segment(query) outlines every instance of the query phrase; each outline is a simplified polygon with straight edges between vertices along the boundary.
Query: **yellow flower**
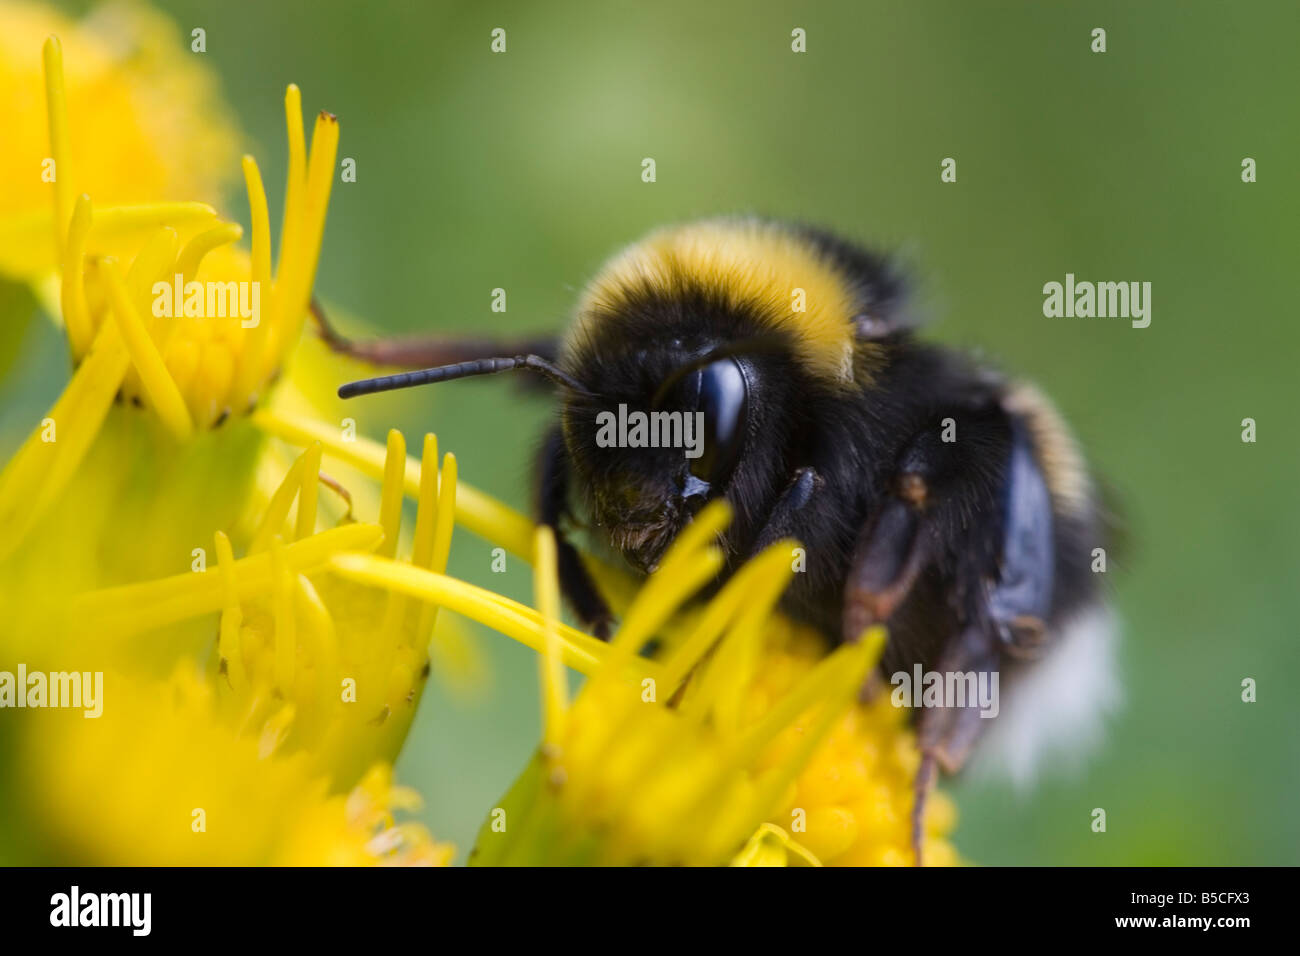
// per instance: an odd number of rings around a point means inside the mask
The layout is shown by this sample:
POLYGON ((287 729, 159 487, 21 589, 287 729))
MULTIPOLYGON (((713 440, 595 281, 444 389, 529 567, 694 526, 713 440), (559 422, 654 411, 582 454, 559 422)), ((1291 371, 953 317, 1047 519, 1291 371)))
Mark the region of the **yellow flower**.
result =
MULTIPOLYGON (((273 272, 269 216, 261 175, 251 155, 242 159, 252 224, 251 253, 243 253, 230 246, 243 235, 239 225, 209 219, 209 210, 194 203, 167 203, 102 210, 85 191, 78 197, 72 182, 61 178, 54 188, 54 236, 62 254, 62 308, 75 364, 97 361, 104 381, 129 402, 151 408, 168 431, 180 440, 252 409, 264 385, 278 373, 288 350, 295 344, 309 305, 332 183, 339 132, 336 118, 323 112, 317 117, 310 156, 306 152, 299 90, 290 85, 285 100, 290 162, 279 259, 273 272), (130 263, 118 262, 125 233, 144 231, 144 246, 130 263)), ((52 130, 67 124, 60 116, 62 60, 58 41, 51 37, 45 48, 52 130)), ((57 160, 70 148, 56 133, 51 146, 57 160)))
MULTIPOLYGON (((391 812, 414 806, 414 794, 391 785, 391 770, 421 690, 434 609, 313 574, 334 548, 375 548, 392 557, 398 548, 405 455, 398 435, 376 525, 351 523, 350 506, 318 501, 322 482, 346 496, 346 489, 319 474, 320 446, 309 448, 276 491, 262 489, 280 455, 249 418, 298 340, 310 299, 339 138, 335 118, 320 114, 308 155, 297 88, 285 96, 290 156, 286 205, 277 265, 272 271, 269 214, 259 171, 250 156, 242 162, 252 220, 251 252, 233 247, 243 231, 202 203, 155 201, 223 155, 224 120, 192 99, 175 105, 196 135, 170 134, 159 96, 190 93, 182 77, 169 87, 166 55, 137 51, 132 62, 155 88, 130 101, 156 119, 142 141, 184 176, 164 175, 139 148, 140 131, 122 111, 120 74, 92 61, 65 86, 62 44, 52 36, 44 46, 45 97, 25 97, 47 105, 52 182, 39 192, 45 211, 26 212, 21 194, 0 212, 0 268, 37 271, 56 262, 58 299, 76 372, 58 400, 0 474, 0 602, 7 616, 0 645, 7 659, 106 672, 109 702, 96 720, 54 711, 23 715, 15 741, 22 756, 26 824, 44 821, 48 841, 77 863, 446 863, 451 852, 391 812), (216 656, 205 681, 194 670, 214 632, 196 608, 215 591, 221 618, 216 656), (253 310, 212 309, 214 290, 230 301, 230 288, 253 310), (344 515, 348 523, 316 533, 317 514, 344 515), (139 183, 114 174, 118 163, 149 176, 139 183), (159 293, 178 286, 183 293, 159 310, 159 293), (182 159, 193 148, 208 153, 195 164, 182 159), (105 125, 85 122, 94 107, 105 125)), ((456 487, 454 461, 449 459, 439 522, 432 507, 422 508, 415 534, 415 556, 433 568, 445 563, 456 487)), ((438 471, 423 468, 437 495, 438 471)))
POLYGON ((331 447, 382 481, 376 522, 354 521, 350 505, 338 521, 327 520, 324 504, 347 490, 319 476, 324 444, 312 438, 242 536, 250 543, 237 560, 228 534, 216 532, 207 569, 83 594, 73 600, 60 626, 49 625, 64 658, 72 647, 78 670, 105 664, 102 716, 88 721, 79 712, 27 712, 21 728, 22 764, 11 780, 23 780, 23 821, 42 821, 39 853, 57 852, 72 862, 175 864, 447 864, 453 850, 431 840, 421 826, 395 821, 394 812, 417 807, 414 793, 391 785, 391 772, 430 669, 428 658, 474 668, 474 648, 438 608, 443 602, 420 601, 333 571, 332 557, 366 555, 390 568, 443 578, 456 514, 481 527, 492 517, 525 520, 471 489, 462 497, 452 454, 437 468, 437 442, 428 434, 419 460, 408 459, 401 434, 391 431, 386 448, 364 440, 345 442, 318 423, 258 412, 260 426, 292 439, 318 429, 331 447), (140 675, 143 646, 163 645, 180 662, 166 680, 140 675), (418 502, 408 561, 398 561, 403 496, 412 487, 418 502), (209 659, 203 674, 191 661, 209 659))
POLYGON ((84 719, 80 710, 27 712, 18 764, 25 814, 43 864, 57 859, 81 865, 327 865, 448 864, 452 848, 434 842, 423 826, 397 821, 393 812, 418 808, 418 800, 410 790, 393 786, 389 765, 377 762, 351 791, 332 794, 327 780, 303 753, 285 752, 273 728, 251 725, 234 729, 223 714, 217 687, 184 663, 166 680, 139 680, 113 671, 105 675, 103 713, 98 719, 84 719))
MULTIPOLYGON (((336 554, 330 565, 341 575, 455 609, 541 651, 544 728, 538 753, 481 829, 472 861, 477 864, 650 864, 908 863, 915 742, 900 713, 884 704, 860 705, 854 699, 884 642, 881 631, 827 654, 819 639, 774 611, 789 578, 791 542, 779 542, 751 561, 707 605, 685 609, 682 604, 717 573, 723 558, 713 540, 729 518, 725 506, 718 503, 703 511, 633 600, 611 645, 602 645, 558 622, 553 540, 544 528, 535 541, 537 608, 533 609, 451 579, 367 554, 336 554), (568 700, 563 664, 590 677, 575 699, 568 700), (651 659, 641 652, 657 636, 664 648, 651 659)), ((929 863, 951 862, 956 858, 943 838, 953 824, 951 805, 939 799, 927 815, 929 863)))
MULTIPOLYGON (((142 641, 211 640, 213 615, 220 613, 213 668, 218 708, 226 722, 236 728, 257 727, 282 751, 303 753, 314 771, 327 777, 335 788, 350 787, 375 760, 394 761, 408 730, 430 669, 430 638, 434 633, 438 607, 331 574, 327 564, 332 555, 364 549, 392 561, 398 552, 407 461, 402 435, 394 430, 389 437, 377 522, 364 524, 351 519, 317 532, 322 446, 314 442, 293 464, 250 534, 247 551, 237 561, 228 535, 218 530, 213 541, 214 564, 201 573, 192 572, 83 594, 71 603, 68 632, 94 625, 93 643, 111 660, 135 659, 142 641)), ((456 459, 448 453, 438 471, 436 438, 427 435, 420 464, 418 506, 409 560, 401 565, 443 573, 449 556, 457 494, 456 459)), ((454 625, 440 627, 433 645, 443 650, 441 659, 477 667, 473 648, 454 625)), ((195 655, 205 648, 184 648, 195 655)))
POLYGON ((0 116, 4 117, 4 145, 0 158, 0 274, 26 278, 41 276, 57 265, 51 237, 50 178, 89 194, 103 207, 182 196, 216 204, 232 172, 238 132, 216 90, 215 80, 196 56, 178 42, 181 33, 170 19, 138 3, 103 3, 79 23, 44 4, 0 1, 0 116), (62 95, 69 148, 56 158, 50 148, 46 110, 47 92, 42 80, 41 43, 53 33, 65 38, 71 68, 62 95))
MULTIPOLYGON (((227 529, 238 549, 248 544, 249 515, 259 516, 280 478, 281 453, 267 447, 264 435, 324 431, 329 444, 339 445, 339 431, 291 413, 282 417, 259 404, 299 343, 313 283, 334 169, 339 126, 331 115, 319 115, 308 154, 298 89, 290 86, 285 99, 289 160, 284 220, 274 272, 266 197, 256 163, 246 156, 243 165, 252 216, 251 253, 233 246, 241 231, 198 202, 163 202, 105 206, 75 192, 77 172, 60 177, 51 191, 55 215, 45 217, 62 265, 61 304, 76 370, 60 397, 0 473, 0 604, 11 610, 0 644, 23 653, 48 646, 51 621, 73 593, 177 573, 201 561, 216 529, 227 529), (250 329, 240 316, 154 316, 154 282, 173 283, 178 272, 184 281, 221 283, 245 281, 262 291, 260 320, 250 329)), ((43 47, 52 155, 66 171, 76 145, 66 110, 62 45, 52 36, 43 47)), ((500 508, 466 487, 461 508, 472 531, 477 513, 495 514, 500 508)), ((274 407, 303 408, 309 402, 285 388, 274 407)), ((320 362, 323 349, 308 349, 306 366, 320 362)), ((407 492, 416 495, 412 467, 407 463, 407 492)), ((95 163, 81 159, 71 166, 90 171, 95 163)), ((183 152, 187 142, 166 144, 183 152)))
MULTIPOLYGON (((7 638, 19 648, 43 641, 50 615, 77 591, 164 574, 188 565, 197 548, 205 548, 215 528, 235 527, 253 489, 264 436, 247 419, 299 337, 311 294, 338 143, 338 123, 328 114, 319 115, 308 157, 297 88, 291 86, 285 98, 290 157, 285 217, 277 266, 272 273, 268 209, 259 171, 250 156, 243 163, 252 214, 251 254, 232 248, 241 228, 217 220, 210 208, 192 202, 100 207, 84 194, 74 198, 72 177, 61 177, 54 186, 54 234, 62 265, 61 304, 76 370, 63 393, 0 474, 0 603, 14 607, 7 638), (171 286, 179 274, 182 287, 192 280, 222 291, 240 282, 259 293, 260 316, 187 315, 157 315, 155 283, 171 286), (124 249, 140 250, 128 262, 124 249)), ((44 49, 53 156, 63 169, 70 151, 60 43, 51 37, 44 49)))
MULTIPOLYGON (((764 712, 751 720, 746 698, 762 667, 767 621, 790 576, 790 542, 780 542, 748 564, 701 613, 683 641, 671 642, 655 673, 639 652, 689 597, 720 570, 723 555, 712 541, 728 519, 726 508, 717 504, 703 512, 681 537, 629 609, 605 659, 571 705, 551 703, 539 756, 501 804, 503 816, 483 826, 476 849, 476 863, 717 864, 731 859, 765 818, 854 693, 878 652, 879 636, 835 652, 764 712), (781 733, 805 715, 810 722, 798 746, 775 761, 767 757, 781 733)), ((552 546, 539 543, 539 601, 552 608, 552 546)))

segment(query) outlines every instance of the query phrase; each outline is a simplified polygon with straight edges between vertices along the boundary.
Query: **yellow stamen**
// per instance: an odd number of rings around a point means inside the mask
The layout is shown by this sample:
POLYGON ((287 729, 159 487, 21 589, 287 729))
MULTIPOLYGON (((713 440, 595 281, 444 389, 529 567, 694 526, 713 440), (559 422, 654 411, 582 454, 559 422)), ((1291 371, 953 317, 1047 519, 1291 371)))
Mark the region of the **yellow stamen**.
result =
POLYGON ((61 308, 73 355, 77 357, 83 356, 93 340, 95 332, 85 295, 85 254, 87 240, 93 220, 92 206, 89 197, 83 194, 76 200, 69 229, 61 286, 61 308))
POLYGON ((56 257, 62 260, 64 239, 71 215, 74 177, 70 156, 70 138, 61 41, 55 36, 49 36, 43 44, 43 60, 51 152, 54 163, 54 236, 56 257))
MULTIPOLYGON (((95 621, 102 632, 124 635, 144 632, 183 620, 219 611, 225 604, 225 586, 218 575, 185 572, 167 578, 84 593, 73 600, 73 612, 81 618, 95 621)), ((284 560, 287 570, 308 573, 323 567, 334 554, 375 548, 382 538, 382 530, 377 524, 355 523, 327 530, 284 547, 284 560)), ((271 593, 274 581, 269 553, 247 555, 234 563, 239 599, 245 602, 271 593)))
POLYGON ((311 643, 312 657, 316 671, 317 700, 328 700, 336 697, 338 685, 338 658, 336 630, 332 616, 310 580, 305 575, 299 574, 296 580, 295 600, 297 610, 304 624, 303 631, 311 643))
POLYGON ((689 563, 692 555, 720 536, 730 521, 731 517, 731 509, 725 500, 719 499, 712 502, 699 513, 676 538, 668 550, 662 563, 665 568, 674 563, 689 563))
POLYGON ((8 556, 24 539, 73 475, 97 434, 121 384, 130 360, 115 323, 105 322, 101 326, 88 354, 41 425, 37 426, 0 475, 0 559, 8 556), (46 440, 47 427, 56 429, 54 441, 46 440))
POLYGON ((282 530, 294 499, 301 487, 301 479, 306 463, 306 451, 292 463, 285 476, 270 498, 262 519, 248 546, 248 554, 256 554, 267 549, 273 536, 282 530))
POLYGON ((273 345, 270 355, 265 357, 262 372, 268 376, 274 369, 269 363, 280 348, 296 341, 305 317, 313 286, 334 172, 334 166, 339 137, 339 129, 336 117, 322 112, 317 118, 308 165, 302 213, 301 234, 293 237, 294 245, 287 248, 280 262, 277 277, 277 298, 285 304, 269 334, 273 345))
MULTIPOLYGON (((711 709, 715 726, 725 734, 734 734, 741 724, 743 703, 754 673, 766 634, 764 624, 787 585, 791 572, 788 561, 774 567, 766 565, 770 573, 750 588, 746 601, 741 605, 729 639, 723 642, 702 679, 689 695, 682 709, 684 715, 700 719, 711 709)), ((789 557, 790 542, 779 542, 768 550, 789 557)))
POLYGON ((193 425, 186 405, 144 323, 131 302, 120 269, 114 259, 104 259, 109 290, 110 303, 125 345, 144 388, 161 421, 178 439, 187 439, 193 432, 193 425))
MULTIPOLYGON (((404 436, 397 429, 390 429, 387 438, 385 472, 381 488, 379 519, 385 533, 385 539, 378 551, 379 556, 390 559, 395 558, 399 541, 403 502, 403 479, 407 460, 404 436)), ((407 596, 394 592, 389 592, 384 617, 379 629, 383 646, 396 649, 397 635, 405 619, 407 608, 407 596)), ((391 653, 383 669, 391 672, 391 653)))
MULTIPOLYGON (((247 331, 248 338, 240 370, 232 386, 228 401, 232 407, 244 409, 253 401, 255 390, 261 386, 260 374, 265 364, 272 329, 278 320, 277 305, 282 297, 276 295, 272 282, 271 248, 269 214, 264 185, 255 159, 250 155, 244 155, 242 165, 249 202, 252 227, 251 276, 260 291, 261 300, 267 304, 266 315, 260 318, 256 326, 247 331)), ((287 220, 283 228, 289 228, 287 220)))
POLYGON ((564 723, 568 705, 567 677, 561 655, 561 647, 556 625, 559 619, 560 605, 555 537, 550 527, 540 526, 537 530, 535 544, 536 566, 534 574, 535 603, 543 621, 544 631, 544 652, 539 661, 543 718, 542 751, 554 756, 564 733, 564 723))
MULTIPOLYGON (((437 463, 437 439, 433 433, 425 433, 420 466, 420 480, 417 503, 417 519, 412 548, 411 562, 414 566, 443 572, 444 568, 432 568, 441 514, 438 499, 439 473, 437 463)), ((436 617, 437 609, 435 605, 425 604, 419 609, 415 639, 417 644, 426 641, 431 634, 436 617)))
POLYGON ((224 584, 223 607, 221 613, 218 647, 220 658, 225 662, 227 679, 234 690, 242 691, 248 687, 239 637, 242 620, 242 610, 238 594, 238 587, 232 547, 229 538, 221 530, 214 534, 218 565, 224 584))
POLYGON ((403 497, 403 481, 406 463, 405 442, 402 433, 394 428, 388 432, 384 474, 382 481, 379 523, 384 528, 385 538, 379 549, 379 555, 390 559, 395 557, 399 538, 403 497))
POLYGON ((287 702, 275 712, 267 721, 263 727, 259 740, 258 755, 260 760, 265 760, 273 756, 293 726, 296 710, 293 704, 287 702))
POLYGON ((215 248, 238 241, 243 236, 243 228, 237 223, 221 223, 211 228, 199 233, 188 242, 176 260, 175 271, 188 281, 196 276, 200 264, 204 256, 215 248))
POLYGON ((249 202, 252 233, 251 240, 251 255, 253 280, 258 282, 263 294, 269 298, 271 291, 271 243, 268 205, 263 182, 255 158, 246 154, 242 159, 241 165, 244 176, 249 202))
POLYGON ((671 565, 665 564, 660 573, 652 577, 629 610, 626 619, 611 643, 614 649, 630 656, 635 655, 669 618, 681 608, 684 603, 720 572, 725 562, 724 554, 717 547, 707 547, 696 552, 689 561, 680 561, 671 565))
POLYGON ((300 252, 304 300, 308 298, 316 271, 335 170, 335 162, 340 133, 337 117, 323 111, 317 117, 313 135, 306 179, 306 189, 303 216, 304 231, 300 252))
POLYGON ((696 665, 713 646, 725 628, 735 617, 740 607, 749 600, 755 586, 770 578, 789 563, 789 551, 786 543, 778 542, 744 564, 707 606, 687 639, 664 661, 666 690, 668 694, 674 693, 696 665))
MULTIPOLYGON (((633 660, 643 669, 646 661, 635 656, 641 647, 686 600, 721 569, 723 557, 719 549, 711 543, 730 520, 730 510, 725 502, 717 501, 709 506, 677 537, 660 566, 639 591, 612 643, 603 668, 583 691, 591 699, 597 699, 603 688, 618 678, 633 660)), ((662 735, 641 738, 643 749, 634 753, 617 751, 622 736, 613 715, 608 714, 604 728, 591 728, 584 736, 585 760, 598 765, 608 760, 617 760, 627 764, 629 773, 645 776, 648 767, 672 760, 666 753, 677 745, 677 738, 667 733, 666 724, 662 735)), ((622 719, 634 722, 638 713, 632 697, 621 695, 626 707, 622 719)), ((705 673, 704 681, 709 681, 726 674, 725 670, 711 666, 705 673)), ((745 636, 734 628, 727 642, 733 642, 745 636)))
POLYGON ((680 533, 669 548, 657 572, 650 577, 635 598, 611 644, 611 666, 602 676, 620 673, 644 645, 687 599, 721 571, 725 558, 719 549, 710 545, 730 520, 730 508, 723 500, 717 500, 709 505, 680 533))
POLYGON ((424 440, 420 468, 420 481, 417 497, 417 517, 412 550, 412 564, 418 567, 430 568, 434 549, 434 538, 438 508, 437 498, 439 479, 437 464, 438 441, 433 433, 426 433, 424 440))
POLYGON ((286 180, 286 195, 278 261, 282 263, 293 256, 299 227, 306 180, 306 157, 300 88, 295 84, 291 84, 286 88, 285 101, 285 111, 288 142, 288 166, 286 180))
MULTIPOLYGON (((437 443, 431 434, 426 444, 427 456, 421 466, 421 489, 423 495, 425 468, 430 476, 429 485, 439 485, 437 504, 432 508, 430 542, 413 553, 412 563, 440 574, 446 572, 455 524, 457 491, 459 487, 457 461, 451 453, 444 456, 440 480, 436 465, 437 443)), ((428 648, 434 663, 443 674, 463 673, 472 677, 481 668, 477 650, 468 634, 459 627, 435 628, 439 609, 437 604, 425 603, 420 610, 415 638, 420 649, 428 648)))
POLYGON ((197 202, 158 202, 123 206, 101 206, 96 208, 93 227, 90 234, 92 246, 119 237, 123 234, 152 231, 165 226, 181 228, 216 217, 218 213, 212 206, 197 202))
MULTIPOLYGON (((158 230, 151 236, 126 273, 126 287, 139 315, 152 341, 159 344, 160 354, 175 325, 175 320, 164 317, 154 316, 151 304, 151 289, 155 280, 172 271, 176 258, 179 239, 176 231, 168 226, 158 230)), ((128 372, 125 388, 128 393, 138 393, 140 384, 136 373, 134 369, 128 372)))
MULTIPOLYGON (((239 370, 232 384, 228 400, 233 408, 243 410, 250 405, 262 383, 262 372, 270 347, 271 330, 279 320, 277 308, 283 297, 277 294, 272 284, 269 214, 263 182, 255 160, 247 155, 243 157, 242 166, 249 200, 252 229, 252 279, 258 283, 261 299, 267 306, 257 325, 246 331, 248 338, 239 370)), ((282 239, 291 226, 287 218, 282 227, 282 239)))
MULTIPOLYGON (((252 415, 252 422, 263 431, 301 448, 313 441, 320 441, 327 453, 337 460, 350 464, 374 479, 382 481, 385 473, 385 448, 372 440, 359 436, 353 441, 344 443, 335 426, 285 412, 260 409, 252 415)), ((531 562, 534 524, 525 516, 477 489, 460 482, 456 499, 456 519, 463 527, 531 562)), ((406 464, 404 485, 408 495, 418 498, 420 483, 420 463, 410 459, 406 464)))
POLYGON ((433 549, 429 568, 438 573, 444 573, 449 559, 452 537, 454 531, 457 495, 462 486, 459 481, 457 460, 454 454, 449 452, 444 456, 439 489, 439 500, 436 518, 433 549))
POLYGON ((301 482, 298 497, 298 509, 295 533, 295 540, 300 540, 314 534, 317 511, 320 468, 322 449, 319 443, 314 443, 302 454, 303 464, 300 478, 301 482))
MULTIPOLYGON (((87 251, 93 255, 108 254, 137 243, 141 237, 164 225, 187 228, 216 218, 216 210, 208 205, 195 202, 175 202, 171 203, 146 203, 127 206, 99 205, 95 206, 96 216, 87 240, 87 251)), ((36 242, 45 242, 57 218, 51 210, 42 210, 0 218, 0 250, 22 250, 36 242)), ((20 258, 43 260, 48 257, 33 253, 19 254, 20 258)))
POLYGON ((296 634, 296 617, 294 605, 295 577, 287 565, 283 540, 278 535, 272 538, 270 549, 271 569, 273 584, 275 684, 284 698, 293 696, 297 647, 296 634))
MULTIPOLYGON (((137 304, 149 302, 151 287, 155 279, 175 264, 178 246, 178 232, 170 227, 162 227, 151 235, 126 272, 127 286, 137 304)), ((149 309, 144 313, 149 316, 153 311, 149 309)))
MULTIPOLYGON (((330 566, 340 575, 375 587, 397 590, 424 601, 432 602, 489 626, 539 652, 544 651, 544 641, 540 636, 540 616, 534 610, 459 580, 367 554, 339 554, 330 559, 330 566)), ((557 628, 565 664, 585 674, 596 672, 604 646, 587 635, 561 624, 557 628)), ((658 668, 647 662, 647 672, 657 672, 658 668)))
POLYGON ((745 846, 728 864, 733 867, 760 867, 769 866, 782 867, 790 865, 790 856, 794 857, 794 864, 820 868, 821 862, 813 854, 790 837, 781 827, 765 822, 755 832, 745 846))

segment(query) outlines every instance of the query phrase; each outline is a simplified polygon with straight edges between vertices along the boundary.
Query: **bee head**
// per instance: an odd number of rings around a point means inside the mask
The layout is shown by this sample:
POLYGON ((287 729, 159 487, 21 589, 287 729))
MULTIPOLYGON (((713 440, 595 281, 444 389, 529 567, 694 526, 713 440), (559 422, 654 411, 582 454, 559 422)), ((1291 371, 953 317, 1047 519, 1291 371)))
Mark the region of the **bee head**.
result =
POLYGON ((738 515, 756 480, 761 481, 773 449, 784 445, 784 436, 772 434, 773 417, 765 412, 771 364, 763 359, 770 342, 688 343, 676 338, 666 345, 633 349, 615 358, 590 364, 584 370, 589 381, 596 380, 592 393, 568 393, 562 416, 565 438, 586 512, 611 544, 634 568, 647 573, 655 568, 673 539, 710 499, 728 497, 738 515))

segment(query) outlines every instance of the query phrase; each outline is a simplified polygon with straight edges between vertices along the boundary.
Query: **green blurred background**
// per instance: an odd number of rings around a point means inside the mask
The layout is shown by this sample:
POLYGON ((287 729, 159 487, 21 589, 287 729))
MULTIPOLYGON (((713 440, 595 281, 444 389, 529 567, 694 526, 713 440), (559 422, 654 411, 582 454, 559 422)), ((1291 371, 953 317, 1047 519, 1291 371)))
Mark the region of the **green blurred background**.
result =
MULTIPOLYGON (((1108 572, 1122 618, 1126 706, 1098 757, 1079 776, 1053 779, 1025 797, 997 783, 957 782, 958 848, 977 863, 1206 864, 1300 862, 1296 801, 1300 735, 1295 689, 1300 592, 1295 294, 1286 285, 1300 251, 1297 178, 1300 4, 1216 2, 946 3, 408 3, 284 2, 248 5, 161 0, 183 30, 206 28, 207 54, 264 170, 284 168, 282 88, 297 81, 308 110, 327 108, 342 119, 341 156, 357 160, 357 183, 335 185, 317 287, 326 300, 382 329, 532 332, 561 328, 576 292, 609 253, 657 224, 741 210, 814 221, 903 256, 936 339, 981 350, 1051 393, 1125 503, 1132 549, 1108 572), (1122 320, 1043 318, 1041 286, 1072 271, 1081 279, 1151 281, 1152 326, 1138 331, 1122 320), (507 29, 508 53, 489 53, 492 28, 507 29), (489 311, 492 288, 508 290, 508 313, 489 311), (942 158, 957 159, 958 183, 940 183, 942 158), (1242 678, 1258 680, 1258 703, 1240 702, 1242 678), (1107 809, 1108 833, 1090 832, 1092 808, 1107 809), (1108 52, 1090 53, 1092 28, 1107 29, 1108 52), (1241 183, 1241 160, 1258 160, 1258 183, 1241 183), (792 28, 806 29, 808 53, 791 53, 792 28), (641 182, 641 158, 656 159, 658 182, 641 182), (1258 443, 1242 443, 1240 421, 1258 421, 1258 443)), ((425 795, 433 832, 468 851, 475 828, 532 753, 539 727, 534 654, 485 631, 495 681, 481 698, 462 700, 431 682, 398 774, 425 795)), ((364 433, 435 430, 468 481, 526 509, 530 461, 550 403, 493 380, 373 399, 355 410, 364 433)), ((15 395, 46 403, 67 373, 58 335, 34 326, 20 380, 5 392, 6 420, 27 420, 15 395)), ((488 544, 458 531, 451 572, 525 599, 531 586, 525 567, 491 575, 488 544)), ((226 208, 247 221, 243 195, 233 192, 226 208)), ((280 208, 282 186, 270 175, 271 209, 280 208)))

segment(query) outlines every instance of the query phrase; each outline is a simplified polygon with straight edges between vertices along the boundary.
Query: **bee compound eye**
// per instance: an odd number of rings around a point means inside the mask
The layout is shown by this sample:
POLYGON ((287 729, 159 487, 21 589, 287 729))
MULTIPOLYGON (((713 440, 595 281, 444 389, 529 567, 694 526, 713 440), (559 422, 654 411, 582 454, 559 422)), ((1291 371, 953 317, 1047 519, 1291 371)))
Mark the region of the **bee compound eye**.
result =
POLYGON ((703 430, 699 456, 690 461, 690 472, 694 477, 715 486, 725 481, 734 467, 744 443, 746 418, 748 407, 748 382, 738 362, 732 358, 723 358, 700 369, 698 411, 702 417, 703 430))

